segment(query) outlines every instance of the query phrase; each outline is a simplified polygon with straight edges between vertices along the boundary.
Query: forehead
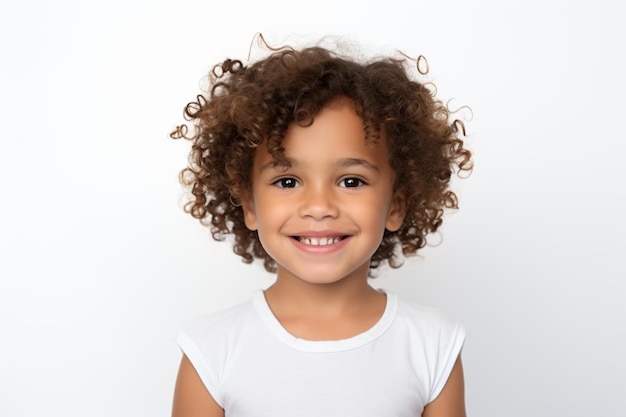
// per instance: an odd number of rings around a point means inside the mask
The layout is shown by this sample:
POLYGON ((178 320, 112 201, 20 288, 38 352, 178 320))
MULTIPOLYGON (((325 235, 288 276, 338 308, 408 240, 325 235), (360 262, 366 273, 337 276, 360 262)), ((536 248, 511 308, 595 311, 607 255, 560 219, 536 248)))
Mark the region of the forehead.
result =
POLYGON ((388 166, 388 153, 384 134, 377 142, 367 141, 363 121, 357 113, 353 102, 349 98, 340 97, 333 100, 322 108, 315 116, 311 125, 305 127, 292 123, 287 130, 281 144, 284 149, 284 159, 276 161, 268 151, 266 144, 262 144, 257 150, 255 157, 255 166, 258 168, 272 162, 276 165, 288 165, 296 161, 300 164, 330 164, 339 159, 362 159, 374 165, 383 167, 388 166))

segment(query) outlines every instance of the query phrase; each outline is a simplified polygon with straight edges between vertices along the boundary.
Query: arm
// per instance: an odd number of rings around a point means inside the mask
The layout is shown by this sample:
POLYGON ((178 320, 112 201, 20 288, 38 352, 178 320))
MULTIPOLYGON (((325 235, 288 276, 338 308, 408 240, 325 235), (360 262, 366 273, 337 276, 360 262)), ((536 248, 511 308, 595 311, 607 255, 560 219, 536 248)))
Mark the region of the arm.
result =
POLYGON ((425 407, 422 417, 466 417, 464 394, 464 381, 462 365, 460 355, 455 363, 448 379, 443 389, 437 398, 425 407))
POLYGON ((179 370, 175 388, 172 413, 172 417, 224 417, 224 411, 215 401, 202 382, 195 369, 187 357, 183 355, 179 370))

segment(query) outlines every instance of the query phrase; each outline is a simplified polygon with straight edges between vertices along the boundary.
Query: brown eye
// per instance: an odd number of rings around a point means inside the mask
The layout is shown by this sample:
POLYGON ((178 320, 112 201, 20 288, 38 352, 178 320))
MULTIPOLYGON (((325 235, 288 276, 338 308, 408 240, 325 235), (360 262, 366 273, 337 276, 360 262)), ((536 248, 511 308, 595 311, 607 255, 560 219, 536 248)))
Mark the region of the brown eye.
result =
POLYGON ((288 177, 282 178, 281 178, 272 183, 280 188, 294 188, 298 186, 299 184, 297 180, 293 178, 288 177))
POLYGON ((341 187, 350 188, 354 188, 359 187, 365 185, 365 183, 362 179, 355 177, 349 177, 345 178, 340 181, 340 185, 341 187))

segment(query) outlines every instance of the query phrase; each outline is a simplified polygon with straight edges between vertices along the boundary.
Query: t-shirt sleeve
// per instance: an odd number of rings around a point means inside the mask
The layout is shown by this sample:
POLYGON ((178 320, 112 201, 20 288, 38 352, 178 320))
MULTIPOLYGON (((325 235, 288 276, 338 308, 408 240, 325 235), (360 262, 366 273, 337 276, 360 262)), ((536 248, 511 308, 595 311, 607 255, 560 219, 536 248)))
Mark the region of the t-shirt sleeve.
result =
POLYGON ((440 316, 434 321, 432 345, 431 381, 431 387, 428 399, 428 403, 434 401, 439 395, 443 389, 460 354, 465 340, 465 330, 462 325, 444 316, 440 316))
POLYGON ((200 378, 203 383, 217 404, 223 408, 223 397, 220 391, 220 371, 217 365, 219 358, 221 349, 217 344, 218 340, 212 340, 211 336, 202 332, 202 326, 197 323, 192 322, 185 326, 176 337, 175 341, 194 367, 200 378), (207 355, 207 352, 213 352, 213 355, 207 355))

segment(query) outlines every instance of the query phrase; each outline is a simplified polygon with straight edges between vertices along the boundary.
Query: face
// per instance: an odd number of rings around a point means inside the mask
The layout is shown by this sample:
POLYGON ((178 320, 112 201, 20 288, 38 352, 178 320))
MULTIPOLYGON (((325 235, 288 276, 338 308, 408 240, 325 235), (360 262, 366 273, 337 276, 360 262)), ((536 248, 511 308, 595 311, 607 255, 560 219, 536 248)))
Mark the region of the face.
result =
POLYGON ((378 144, 366 144, 362 120, 356 113, 350 99, 338 98, 322 109, 315 117, 313 124, 307 127, 301 127, 294 124, 289 127, 282 144, 285 149, 285 161, 275 161, 263 145, 258 148, 254 159, 252 175, 252 195, 242 200, 247 228, 258 231, 261 243, 270 256, 276 261, 278 279, 293 278, 316 284, 325 284, 351 278, 367 279, 370 259, 380 244, 385 228, 395 232, 401 225, 404 217, 403 199, 393 192, 394 175, 389 165, 387 147, 383 137, 378 144))

